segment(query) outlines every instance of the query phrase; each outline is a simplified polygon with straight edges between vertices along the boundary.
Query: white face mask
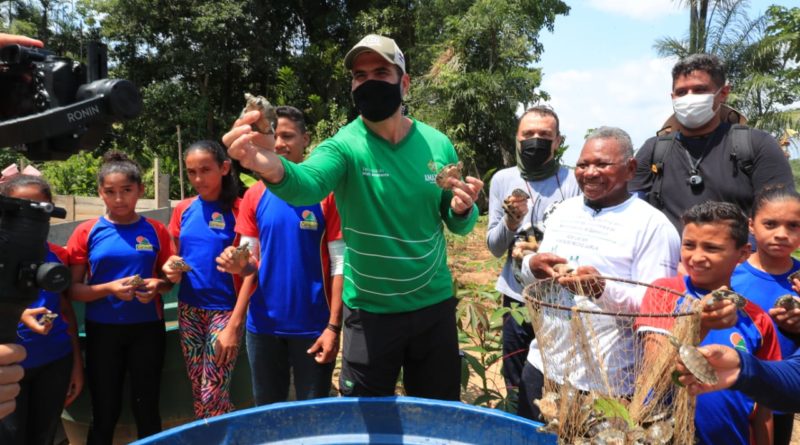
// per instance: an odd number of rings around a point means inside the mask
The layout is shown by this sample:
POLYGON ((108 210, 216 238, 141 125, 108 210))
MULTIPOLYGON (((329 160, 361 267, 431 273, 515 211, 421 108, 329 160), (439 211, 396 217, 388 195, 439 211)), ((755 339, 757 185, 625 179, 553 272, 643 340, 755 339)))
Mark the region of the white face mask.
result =
POLYGON ((714 98, 721 91, 721 87, 717 92, 710 94, 689 94, 673 99, 673 107, 677 120, 686 128, 693 129, 701 127, 709 122, 717 112, 713 108, 714 98))

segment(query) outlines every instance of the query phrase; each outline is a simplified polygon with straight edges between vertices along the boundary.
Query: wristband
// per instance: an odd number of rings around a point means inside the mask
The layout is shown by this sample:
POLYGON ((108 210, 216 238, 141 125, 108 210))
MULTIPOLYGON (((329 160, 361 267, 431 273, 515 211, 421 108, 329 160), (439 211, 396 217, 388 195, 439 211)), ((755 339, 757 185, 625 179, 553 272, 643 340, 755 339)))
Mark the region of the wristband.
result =
POLYGON ((330 323, 326 326, 326 329, 330 330, 336 333, 336 334, 340 334, 342 329, 343 328, 339 325, 337 325, 330 323))

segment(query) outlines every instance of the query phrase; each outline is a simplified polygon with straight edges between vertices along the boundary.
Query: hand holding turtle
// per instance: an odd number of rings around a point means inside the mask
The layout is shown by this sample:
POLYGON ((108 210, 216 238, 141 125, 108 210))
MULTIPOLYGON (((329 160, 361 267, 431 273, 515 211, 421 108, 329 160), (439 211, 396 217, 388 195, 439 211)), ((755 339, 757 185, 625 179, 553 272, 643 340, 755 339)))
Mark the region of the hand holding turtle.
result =
POLYGON ((540 253, 531 257, 529 264, 529 267, 536 278, 543 279, 557 277, 560 273, 555 268, 555 266, 560 264, 567 265, 568 260, 551 253, 540 253))
POLYGON ((725 285, 720 288, 706 295, 701 301, 701 336, 704 336, 709 330, 718 329, 725 329, 734 326, 738 318, 737 309, 744 306, 747 302, 741 296, 730 291, 725 285), (736 297, 728 298, 729 294, 738 296, 736 297), (742 300, 737 299, 742 298, 742 300))
POLYGON ((278 156, 274 152, 275 139, 273 134, 267 134, 253 130, 252 125, 260 120, 262 114, 258 111, 249 111, 235 121, 231 130, 222 137, 223 144, 228 148, 228 154, 234 159, 239 161, 241 165, 262 175, 270 182, 279 182, 283 177, 284 172, 282 164, 278 156))
POLYGON ((177 283, 181 281, 182 275, 187 270, 181 265, 185 265, 188 267, 182 257, 175 255, 171 255, 162 267, 162 271, 164 275, 169 281, 173 283, 177 283))
POLYGON ((770 308, 768 312, 780 329, 792 334, 800 334, 800 300, 792 295, 788 294, 778 298, 773 308, 770 308))
POLYGON ((690 394, 694 395, 729 388, 737 381, 740 371, 741 365, 738 353, 733 349, 726 346, 714 344, 700 347, 695 349, 707 360, 709 365, 715 372, 717 379, 716 383, 702 383, 689 371, 679 355, 676 369, 680 375, 678 379, 680 383, 688 388, 690 394))
POLYGON ((37 308, 29 308, 24 310, 20 320, 24 324, 32 331, 40 335, 47 335, 53 327, 53 322, 39 323, 39 317, 44 314, 51 313, 46 307, 39 307, 37 308))
POLYGON ((137 287, 134 292, 134 295, 139 302, 146 304, 150 303, 158 294, 159 296, 158 288, 162 280, 158 278, 148 278, 143 280, 145 283, 137 287))
POLYGON ((465 215, 472 209, 473 205, 484 185, 481 180, 467 175, 464 182, 459 179, 450 178, 449 181, 452 186, 453 197, 450 205, 453 212, 458 215, 465 215))
POLYGON ((141 279, 138 275, 134 275, 116 280, 108 283, 110 289, 110 293, 114 295, 117 298, 123 301, 132 301, 134 297, 135 282, 135 278, 139 277, 141 279))
POLYGON ((531 197, 524 190, 518 189, 514 189, 511 194, 503 201, 502 206, 505 212, 505 224, 508 229, 514 231, 520 226, 523 218, 528 213, 528 201, 531 197))
POLYGON ((576 295, 581 295, 595 298, 599 298, 603 293, 605 289, 605 280, 596 277, 601 276, 597 269, 591 266, 580 266, 573 272, 565 273, 558 277, 558 283, 576 295))

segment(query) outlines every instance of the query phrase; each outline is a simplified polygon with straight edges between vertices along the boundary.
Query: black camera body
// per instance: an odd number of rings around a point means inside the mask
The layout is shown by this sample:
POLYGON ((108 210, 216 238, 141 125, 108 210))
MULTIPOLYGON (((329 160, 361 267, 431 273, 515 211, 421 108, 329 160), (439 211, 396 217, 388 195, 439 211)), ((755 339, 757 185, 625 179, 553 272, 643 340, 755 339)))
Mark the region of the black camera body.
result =
POLYGON ((133 118, 139 115, 142 109, 142 99, 138 90, 130 81, 122 79, 107 79, 107 54, 105 46, 95 42, 88 45, 88 66, 68 58, 57 56, 46 50, 15 45, 10 45, 0 48, 0 147, 16 147, 26 145, 22 150, 30 160, 65 159, 81 149, 88 149, 96 147, 108 131, 112 123, 133 118))

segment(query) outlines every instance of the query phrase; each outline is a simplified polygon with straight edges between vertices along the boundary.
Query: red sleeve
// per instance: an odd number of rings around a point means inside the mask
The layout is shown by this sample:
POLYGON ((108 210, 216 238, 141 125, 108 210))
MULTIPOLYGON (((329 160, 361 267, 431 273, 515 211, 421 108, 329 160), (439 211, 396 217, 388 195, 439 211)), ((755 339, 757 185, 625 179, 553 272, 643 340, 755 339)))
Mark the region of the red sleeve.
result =
MULTIPOLYGON (((159 243, 160 248, 157 256, 155 265, 156 271, 159 271, 173 253, 172 246, 172 241, 169 233, 166 227, 159 221, 148 218, 146 219, 151 225, 156 233, 159 243)), ((155 277, 158 274, 154 274, 155 277)))
POLYGON ((62 264, 69 265, 69 257, 68 252, 65 248, 55 244, 48 242, 48 246, 51 252, 53 252, 62 264))
POLYGON ((342 239, 341 223, 333 192, 331 193, 321 202, 321 208, 326 224, 326 242, 342 239))
POLYGON ((243 236, 258 237, 258 227, 256 219, 256 210, 258 203, 266 188, 262 181, 260 181, 249 189, 248 189, 240 203, 236 222, 235 231, 243 236))
POLYGON ((178 203, 174 209, 171 217, 169 223, 169 233, 173 238, 177 240, 180 236, 182 216, 184 212, 189 206, 197 197, 193 197, 182 200, 178 203))
POLYGON ((767 313, 756 304, 749 301, 743 310, 748 314, 761 334, 761 344, 759 349, 753 353, 758 358, 764 360, 781 360, 781 353, 776 331, 773 322, 767 313))
POLYGON ((88 264, 88 237, 92 229, 99 219, 95 218, 80 224, 74 231, 70 237, 67 243, 68 260, 70 265, 77 264, 88 264))
MULTIPOLYGON (((677 296, 667 291, 653 287, 647 288, 639 313, 644 314, 674 314, 677 301, 677 296)), ((647 328, 671 331, 674 321, 674 317, 647 317, 641 316, 636 318, 634 325, 634 333, 643 328, 647 328)), ((653 285, 673 289, 681 284, 674 282, 674 278, 663 278, 657 280, 652 283, 653 285)))

